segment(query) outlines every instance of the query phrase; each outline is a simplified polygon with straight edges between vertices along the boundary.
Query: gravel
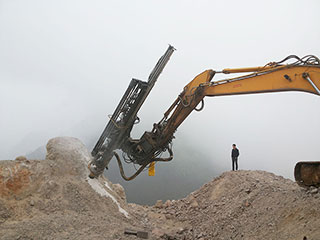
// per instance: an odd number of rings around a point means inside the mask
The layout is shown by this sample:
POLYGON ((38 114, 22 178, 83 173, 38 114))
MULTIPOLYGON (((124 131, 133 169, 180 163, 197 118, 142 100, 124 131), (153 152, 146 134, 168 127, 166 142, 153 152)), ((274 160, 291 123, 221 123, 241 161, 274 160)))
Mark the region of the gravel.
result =
POLYGON ((304 239, 315 240, 320 240, 320 193, 318 188, 302 188, 292 181, 265 171, 243 171, 227 172, 207 183, 200 188, 183 199, 163 202, 159 201, 153 206, 143 206, 131 203, 127 203, 124 191, 121 185, 112 183, 107 179, 103 177, 93 180, 87 179, 88 173, 87 164, 90 159, 90 155, 82 143, 74 138, 63 137, 50 140, 47 145, 47 156, 45 160, 29 160, 21 156, 16 160, 8 161, 0 161, 0 239, 6 240, 17 239, 75 239, 79 240, 90 239, 138 239, 137 236, 124 235, 124 229, 149 232, 149 239, 197 239, 202 240, 213 239, 218 240, 241 239, 248 240, 271 239, 300 240, 304 239))

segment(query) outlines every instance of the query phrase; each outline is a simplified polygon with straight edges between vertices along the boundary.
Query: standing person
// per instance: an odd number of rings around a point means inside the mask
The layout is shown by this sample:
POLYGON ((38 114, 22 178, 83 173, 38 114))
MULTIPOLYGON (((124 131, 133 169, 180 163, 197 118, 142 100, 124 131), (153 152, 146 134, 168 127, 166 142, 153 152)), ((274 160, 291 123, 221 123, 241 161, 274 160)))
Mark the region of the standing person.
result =
POLYGON ((233 148, 231 153, 232 161, 232 168, 233 172, 235 170, 234 167, 235 166, 236 166, 236 170, 238 170, 238 163, 239 151, 236 147, 236 144, 233 144, 232 147, 233 148))

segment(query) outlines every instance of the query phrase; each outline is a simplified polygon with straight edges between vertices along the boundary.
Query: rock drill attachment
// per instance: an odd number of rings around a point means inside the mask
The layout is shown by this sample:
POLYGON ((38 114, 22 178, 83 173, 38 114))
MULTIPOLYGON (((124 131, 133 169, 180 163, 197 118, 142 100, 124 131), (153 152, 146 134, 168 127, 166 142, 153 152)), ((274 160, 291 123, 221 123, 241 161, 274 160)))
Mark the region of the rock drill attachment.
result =
MULTIPOLYGON (((115 149, 123 149, 130 157, 130 152, 135 141, 130 138, 130 133, 133 127, 133 125, 139 122, 137 114, 141 107, 170 58, 176 48, 170 45, 169 46, 164 55, 159 60, 149 76, 149 77, 147 82, 136 79, 132 79, 127 89, 115 110, 91 153, 92 157, 92 160, 89 165, 90 174, 89 177, 93 178, 98 176, 103 173, 104 169, 107 168, 110 161, 114 155, 117 157, 121 173, 123 172, 122 165, 118 155, 115 155, 115 149)), ((141 167, 138 171, 142 168, 146 167, 152 160, 153 155, 151 154, 140 159, 130 159, 130 161, 141 165, 141 167)), ((123 173, 122 175, 127 180, 131 180, 131 178, 126 178, 123 173)), ((135 149, 135 151, 139 151, 139 149, 135 149)))

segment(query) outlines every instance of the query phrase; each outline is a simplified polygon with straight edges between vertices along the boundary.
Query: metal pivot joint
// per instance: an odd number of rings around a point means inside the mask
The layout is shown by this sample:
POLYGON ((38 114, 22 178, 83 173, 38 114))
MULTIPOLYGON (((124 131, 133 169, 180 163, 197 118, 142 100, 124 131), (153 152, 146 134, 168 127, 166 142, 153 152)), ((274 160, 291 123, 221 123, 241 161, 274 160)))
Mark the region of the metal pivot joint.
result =
POLYGON ((308 73, 304 72, 302 76, 302 77, 308 81, 316 91, 320 96, 320 90, 319 89, 314 83, 311 79, 308 73))

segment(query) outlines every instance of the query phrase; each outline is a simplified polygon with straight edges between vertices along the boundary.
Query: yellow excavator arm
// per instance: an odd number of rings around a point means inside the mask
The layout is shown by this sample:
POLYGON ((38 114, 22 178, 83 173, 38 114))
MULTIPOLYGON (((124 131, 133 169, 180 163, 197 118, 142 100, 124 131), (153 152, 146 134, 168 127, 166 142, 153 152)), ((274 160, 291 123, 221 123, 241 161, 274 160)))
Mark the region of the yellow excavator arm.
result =
MULTIPOLYGON (((187 84, 177 98, 165 113, 163 118, 157 123, 153 124, 153 131, 147 131, 142 135, 140 139, 131 139, 130 133, 134 123, 138 120, 137 113, 143 102, 153 86, 156 79, 169 59, 175 49, 170 45, 167 51, 160 59, 149 78, 148 83, 133 79, 106 128, 92 152, 93 160, 89 166, 91 172, 90 177, 95 177, 102 173, 103 169, 106 167, 113 156, 117 159, 122 177, 126 180, 133 180, 144 168, 149 166, 153 175, 154 173, 154 163, 160 161, 170 161, 173 157, 173 153, 171 148, 171 144, 174 137, 174 133, 177 129, 193 110, 199 111, 203 109, 204 105, 204 98, 207 96, 212 97, 228 95, 249 94, 291 91, 300 91, 320 95, 320 61, 317 57, 310 55, 302 58, 292 55, 279 62, 273 62, 261 67, 257 67, 230 69, 225 69, 221 71, 207 70, 195 77, 192 81, 187 84), (141 166, 135 174, 130 177, 125 176, 119 155, 114 150, 121 149, 124 162, 138 164, 141 166), (249 73, 246 75, 215 81, 212 79, 219 74, 230 74, 233 73, 249 73), (160 157, 162 153, 167 151, 170 155, 164 159, 160 157), (295 59, 295 62, 284 64, 287 60, 295 59)), ((296 171, 297 180, 302 185, 309 183, 320 182, 320 162, 318 166, 319 171, 311 171, 309 166, 304 163, 299 165, 296 171)))
POLYGON ((279 65, 274 62, 271 66, 251 68, 229 69, 225 69, 221 71, 207 70, 197 76, 188 84, 184 87, 183 91, 176 100, 170 107, 164 115, 164 118, 157 124, 162 126, 165 121, 165 126, 161 133, 164 139, 170 139, 170 137, 177 128, 193 110, 199 110, 203 108, 203 99, 207 96, 211 97, 229 95, 247 94, 290 91, 300 91, 320 95, 320 64, 297 64, 279 65), (251 72, 250 74, 238 77, 216 81, 212 81, 215 75, 221 73, 242 73, 245 72, 251 72), (200 109, 195 108, 201 103, 200 109))

